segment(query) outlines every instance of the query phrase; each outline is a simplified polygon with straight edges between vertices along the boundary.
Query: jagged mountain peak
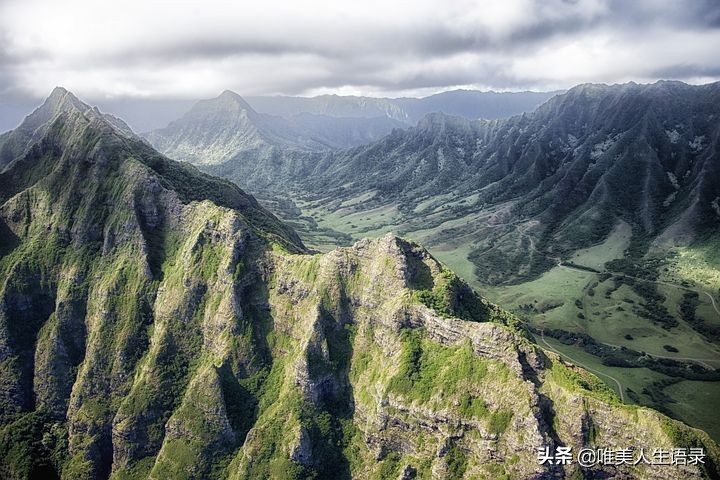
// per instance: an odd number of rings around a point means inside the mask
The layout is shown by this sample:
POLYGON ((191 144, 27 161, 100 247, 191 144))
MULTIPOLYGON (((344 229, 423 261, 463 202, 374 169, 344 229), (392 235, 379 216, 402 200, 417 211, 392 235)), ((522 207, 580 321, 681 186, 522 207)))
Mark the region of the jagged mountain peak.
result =
POLYGON ((72 92, 65 88, 61 86, 56 86, 46 98, 46 102, 57 104, 67 97, 74 102, 78 103, 82 103, 72 92))
POLYGON ((252 158, 254 164, 260 159, 275 157, 281 150, 296 152, 323 152, 336 148, 342 148, 364 144, 382 137, 395 128, 404 125, 382 114, 375 118, 354 117, 338 118, 319 113, 313 114, 306 112, 289 118, 257 112, 238 94, 230 90, 225 90, 217 97, 197 102, 184 116, 165 127, 145 134, 146 138, 159 150, 173 158, 197 164, 218 164, 238 158, 252 158))
POLYGON ((43 138, 54 121, 62 116, 71 118, 85 124, 91 121, 95 121, 125 138, 138 138, 129 126, 119 118, 102 113, 97 107, 92 107, 82 101, 71 92, 63 87, 55 87, 43 103, 27 116, 21 124, 14 130, 7 132, 0 136, 0 172, 14 160, 22 156, 32 144, 43 138))
MULTIPOLYGON (((687 442, 707 449, 709 473, 717 475, 717 445, 705 435, 652 411, 625 405, 598 379, 532 344, 513 316, 486 301, 420 246, 390 235, 323 254, 309 254, 292 232, 234 185, 163 157, 142 141, 126 138, 85 114, 56 116, 23 159, 0 175, 0 358, 0 470, 9 478, 35 478, 34 471, 50 472, 42 478, 362 478, 374 477, 381 469, 397 479, 403 471, 415 471, 418 478, 447 477, 461 465, 460 477, 495 478, 500 470, 512 478, 573 478, 583 474, 576 465, 542 465, 536 461, 538 448, 566 445, 576 450, 622 442, 647 450, 656 445, 681 448, 687 442)), ((659 478, 668 466, 618 465, 620 477, 659 478)), ((687 465, 682 478, 703 478, 701 466, 687 465)))
POLYGON ((42 124, 47 122, 53 117, 62 113, 77 112, 83 113, 93 108, 78 99, 75 95, 63 87, 57 86, 53 90, 40 107, 39 107, 27 117, 20 127, 32 127, 36 128, 42 124))
POLYGON ((246 109, 254 111, 254 109, 244 100, 242 96, 232 90, 226 89, 217 97, 218 100, 222 100, 224 102, 231 102, 235 104, 239 105, 246 109))
MULTIPOLYGON (((57 88, 46 102, 28 117, 27 121, 0 141, 0 159, 11 158, 0 173, 0 204, 35 189, 56 199, 58 208, 64 211, 73 211, 80 202, 89 212, 107 200, 92 201, 94 197, 103 198, 110 194, 104 191, 126 183, 135 185, 139 196, 147 188, 152 195, 160 195, 172 205, 206 201, 216 206, 241 212, 245 220, 291 250, 303 251, 304 247, 296 234, 260 206, 255 199, 230 182, 211 177, 186 164, 181 164, 168 159, 153 149, 146 141, 135 135, 120 118, 103 114, 95 107, 90 107, 66 90, 57 88), (46 120, 28 133, 28 124, 40 122, 46 120)), ((105 235, 98 232, 93 220, 88 220, 87 231, 75 232, 71 235, 73 242, 95 241, 105 235)), ((162 223, 153 212, 139 212, 137 216, 147 215, 153 228, 162 223)), ((122 200, 132 204, 139 200, 128 197, 122 200)))
POLYGON ((85 116, 89 120, 99 120, 110 126, 124 136, 128 137, 135 136, 131 128, 121 119, 112 115, 101 112, 97 106, 91 106, 81 100, 70 91, 60 86, 54 88, 50 94, 38 108, 25 118, 22 124, 17 129, 29 133, 40 127, 48 125, 50 121, 63 114, 77 114, 85 116))
POLYGON ((180 118, 170 123, 167 127, 148 134, 151 138, 155 136, 155 132, 183 130, 198 122, 209 123, 214 130, 223 127, 232 126, 232 130, 241 131, 249 128, 253 129, 261 116, 238 94, 230 90, 225 90, 217 97, 201 100, 195 103, 191 109, 180 118))
POLYGON ((56 86, 47 98, 47 100, 57 100, 69 94, 75 98, 76 98, 72 93, 65 88, 61 86, 56 86))
POLYGON ((219 96, 221 98, 242 98, 240 95, 233 91, 229 89, 224 89, 219 96))
POLYGON ((205 111, 209 110, 217 112, 229 112, 237 114, 244 113, 255 118, 258 114, 240 95, 230 90, 224 90, 220 95, 214 98, 198 101, 190 112, 197 111, 205 111))

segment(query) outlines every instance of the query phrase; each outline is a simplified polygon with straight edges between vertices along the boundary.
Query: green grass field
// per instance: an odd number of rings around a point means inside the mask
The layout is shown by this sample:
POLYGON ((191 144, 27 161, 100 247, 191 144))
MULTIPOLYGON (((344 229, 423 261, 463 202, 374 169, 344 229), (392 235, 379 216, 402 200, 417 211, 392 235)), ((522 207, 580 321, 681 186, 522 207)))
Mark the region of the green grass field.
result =
POLYGON ((720 436, 720 417, 714 407, 720 404, 720 382, 699 382, 686 380, 670 386, 664 390, 675 402, 670 404, 670 408, 677 417, 687 423, 703 429, 707 432, 717 441, 720 436))
MULTIPOLYGON (((503 223, 503 207, 475 213, 460 219, 444 219, 443 203, 461 204, 462 200, 449 196, 428 198, 416 208, 432 226, 411 220, 404 220, 395 204, 369 209, 363 208, 363 203, 372 201, 372 194, 346 200, 330 208, 326 205, 297 201, 303 216, 312 216, 318 224, 314 230, 300 232, 307 245, 325 252, 337 245, 337 233, 347 234, 353 240, 381 235, 393 231, 427 246, 433 255, 447 265, 488 299, 512 311, 535 327, 586 333, 601 343, 626 347, 653 355, 687 361, 691 359, 711 367, 720 368, 720 348, 707 340, 681 319, 678 307, 686 290, 677 286, 658 284, 657 291, 665 297, 664 306, 678 322, 678 326, 669 330, 633 312, 633 307, 645 301, 629 286, 624 284, 617 288, 612 278, 603 280, 599 274, 563 265, 553 268, 534 280, 514 285, 494 286, 483 283, 476 277, 474 265, 467 258, 490 225, 503 223), (668 351, 667 345, 678 351, 668 351)), ((603 366, 600 359, 578 347, 565 345, 547 336, 546 341, 555 349, 593 371, 614 390, 619 388, 607 375, 617 380, 623 388, 625 401, 662 409, 673 416, 706 431, 720 442, 720 421, 714 417, 714 405, 720 404, 720 382, 681 381, 673 384, 671 377, 645 368, 624 368, 603 366)), ((679 249, 659 278, 663 282, 690 285, 698 291, 717 295, 719 285, 715 245, 707 245, 696 250, 679 249)), ((630 242, 631 228, 621 222, 603 243, 577 251, 568 261, 602 272, 606 262, 622 257, 630 242)), ((709 323, 720 324, 720 318, 706 294, 700 294, 696 315, 709 323)), ((511 239, 515 233, 513 226, 500 226, 511 239)))
POLYGON ((720 242, 716 241, 707 240, 700 242, 692 248, 684 247, 680 247, 676 248, 677 256, 668 274, 668 278, 688 281, 693 282, 713 293, 717 296, 720 291, 720 251, 720 242))
POLYGON ((616 383, 604 375, 609 375, 614 378, 622 385, 626 402, 639 404, 645 406, 664 409, 672 416, 694 426, 704 430, 717 441, 720 437, 720 418, 716 414, 714 406, 720 404, 720 382, 704 382, 683 380, 663 389, 663 393, 668 397, 662 404, 658 404, 651 396, 642 392, 656 382, 670 379, 670 377, 645 368, 636 368, 632 369, 606 366, 601 363, 598 358, 585 352, 582 348, 565 345, 554 339, 545 337, 546 341, 556 350, 565 355, 566 360, 572 359, 575 363, 600 373, 599 377, 617 392, 618 390, 616 383), (634 392, 637 397, 636 401, 630 397, 629 391, 634 392))
MULTIPOLYGON (((553 328, 586 333, 602 343, 623 346, 654 355, 687 361, 691 358, 715 368, 720 368, 720 348, 693 330, 679 315, 678 306, 686 290, 668 285, 658 285, 658 291, 666 297, 664 304, 668 310, 680 323, 677 327, 667 330, 647 319, 633 313, 632 306, 645 301, 626 284, 615 290, 612 279, 602 281, 598 274, 560 266, 553 268, 536 280, 517 285, 493 287, 476 284, 477 288, 493 301, 513 311, 538 328, 553 328), (674 346, 679 352, 668 352, 664 345, 674 346), (522 305, 532 305, 533 309, 522 309, 522 305)), ((714 415, 714 405, 720 404, 720 382, 693 382, 685 380, 661 389, 667 398, 662 404, 642 393, 656 381, 671 379, 665 375, 643 368, 628 368, 608 367, 602 364, 599 358, 585 352, 582 348, 565 345, 556 340, 545 337, 547 342, 559 351, 589 368, 616 378, 625 388, 629 388, 638 395, 637 403, 658 408, 664 408, 674 416, 710 433, 716 440, 720 440, 720 423, 714 415)), ((628 230, 621 226, 601 245, 578 251, 572 258, 573 263, 601 270, 606 262, 621 256, 629 240, 628 230)), ((697 314, 710 323, 720 321, 708 297, 701 294, 697 314)), ((616 383, 600 374, 601 379, 617 391, 616 383)), ((626 395, 625 401, 634 401, 626 395)))

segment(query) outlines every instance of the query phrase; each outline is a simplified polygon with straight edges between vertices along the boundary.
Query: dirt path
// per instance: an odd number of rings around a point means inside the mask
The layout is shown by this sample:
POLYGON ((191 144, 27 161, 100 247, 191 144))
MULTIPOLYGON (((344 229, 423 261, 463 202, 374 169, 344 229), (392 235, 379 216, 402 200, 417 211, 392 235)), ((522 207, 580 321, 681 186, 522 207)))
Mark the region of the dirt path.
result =
POLYGON ((720 318, 720 309, 717 304, 714 297, 709 293, 704 291, 701 293, 704 293, 709 298, 711 302, 713 307, 720 318))
POLYGON ((550 345, 545 339, 544 335, 544 331, 541 331, 541 339, 547 348, 570 361, 571 362, 591 372, 596 374, 610 379, 617 385, 621 401, 624 403, 624 390, 622 384, 614 377, 608 374, 595 370, 563 353, 559 351, 550 345))

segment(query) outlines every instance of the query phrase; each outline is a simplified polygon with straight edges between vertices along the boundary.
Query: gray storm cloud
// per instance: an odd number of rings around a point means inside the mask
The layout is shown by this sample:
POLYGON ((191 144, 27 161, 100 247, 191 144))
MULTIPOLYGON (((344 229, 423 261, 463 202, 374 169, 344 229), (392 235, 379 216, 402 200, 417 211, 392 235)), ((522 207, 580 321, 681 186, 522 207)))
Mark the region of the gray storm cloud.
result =
POLYGON ((126 98, 193 98, 211 96, 227 87, 242 94, 287 94, 348 93, 378 95, 422 95, 457 87, 504 90, 565 88, 583 82, 655 81, 659 78, 672 78, 696 83, 716 80, 720 71, 720 59, 713 46, 720 44, 720 2, 705 0, 689 2, 641 0, 630 2, 614 0, 504 0, 497 2, 454 0, 435 1, 293 2, 154 1, 95 2, 91 0, 48 1, 44 0, 4 0, 0 5, 0 103, 44 96, 56 85, 63 85, 88 99, 126 98))

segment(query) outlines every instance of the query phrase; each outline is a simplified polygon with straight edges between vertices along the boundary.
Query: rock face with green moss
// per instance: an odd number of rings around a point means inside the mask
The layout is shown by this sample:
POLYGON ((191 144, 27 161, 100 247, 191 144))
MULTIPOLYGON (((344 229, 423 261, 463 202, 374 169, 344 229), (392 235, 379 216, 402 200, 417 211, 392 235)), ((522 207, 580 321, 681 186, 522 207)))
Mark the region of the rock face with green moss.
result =
POLYGON ((235 186, 168 159, 62 89, 48 99, 57 104, 35 135, 10 135, 14 151, 0 179, 0 478, 174 478, 605 478, 700 478, 718 476, 719 449, 705 434, 648 409, 624 405, 595 377, 537 348, 505 312, 486 302, 418 246, 391 235, 321 255, 309 253, 295 235, 235 186), (583 447, 704 447, 708 455, 705 467, 622 466, 581 472, 576 465, 539 465, 537 448, 562 446, 583 447))

